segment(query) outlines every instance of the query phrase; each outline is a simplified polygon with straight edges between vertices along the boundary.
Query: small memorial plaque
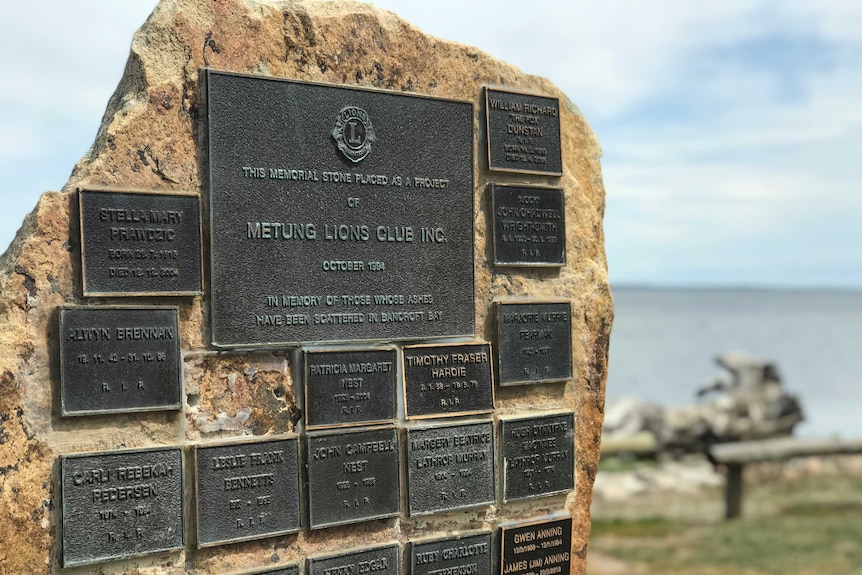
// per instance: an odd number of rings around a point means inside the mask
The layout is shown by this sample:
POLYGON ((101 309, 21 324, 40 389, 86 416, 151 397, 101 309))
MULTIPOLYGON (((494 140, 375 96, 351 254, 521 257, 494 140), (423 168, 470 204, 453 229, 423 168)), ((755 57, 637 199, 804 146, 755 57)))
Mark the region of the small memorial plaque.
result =
POLYGON ((500 569, 502 575, 536 575, 540 573, 564 575, 570 573, 570 561, 572 526, 572 517, 561 519, 501 527, 501 554, 500 569))
POLYGON ((566 262, 566 239, 564 193, 562 189, 532 187, 491 185, 491 193, 493 228, 494 264, 498 266, 563 266, 566 262))
POLYGON ((419 418, 489 413, 493 411, 494 401, 490 343, 416 345, 403 347, 403 362, 406 415, 408 419, 419 418))
POLYGON ((284 438, 264 441, 249 441, 226 444, 199 446, 195 448, 197 530, 199 547, 266 537, 294 532, 300 530, 299 447, 297 438, 284 438))
POLYGON ((310 529, 316 529, 395 516, 400 513, 400 489, 397 434, 393 426, 349 432, 308 434, 307 445, 308 487, 310 529))
POLYGON ((181 372, 178 309, 174 307, 77 307, 59 309, 60 353, 60 396, 61 414, 66 416, 159 410, 176 410, 181 408, 181 372))
POLYGON ((389 545, 362 550, 356 550, 335 555, 308 558, 306 575, 357 575, 374 573, 374 575, 399 575, 401 571, 400 566, 400 548, 397 543, 389 545))
POLYGON ((309 429, 342 426, 363 425, 371 423, 393 422, 396 416, 396 349, 375 349, 332 351, 321 351, 306 349, 304 353, 305 372, 306 424, 309 429))
POLYGON ((68 455, 60 456, 60 479, 62 487, 62 567, 79 566, 180 549, 184 543, 183 521, 182 454, 178 447, 68 455))
POLYGON ((491 533, 481 533, 479 534, 410 543, 410 555, 411 575, 491 575, 491 533))
POLYGON ((551 415, 501 419, 499 439, 502 445, 503 491, 504 502, 567 492, 574 489, 574 413, 551 415))
POLYGON ((305 342, 386 341, 474 334, 473 163, 473 104, 401 93, 205 71, 208 130, 212 344, 220 348, 275 347, 305 342))
POLYGON ((488 165, 490 170, 494 170, 549 175, 562 175, 562 167, 559 102, 557 98, 485 88, 485 111, 487 131, 488 165))
POLYGON ((80 189, 79 195, 83 289, 84 296, 187 295, 199 295, 202 290, 200 199, 196 194, 172 192, 153 193, 80 189))
POLYGON ((572 376, 571 304, 567 302, 496 302, 498 383, 502 386, 510 385, 569 380, 572 376))
POLYGON ((495 499, 494 438, 492 421, 466 424, 410 428, 406 430, 406 444, 408 472, 408 513, 412 516, 493 504, 495 499))
POLYGON ((276 568, 271 568, 262 570, 258 569, 242 572, 235 575, 299 575, 299 565, 294 564, 276 568))

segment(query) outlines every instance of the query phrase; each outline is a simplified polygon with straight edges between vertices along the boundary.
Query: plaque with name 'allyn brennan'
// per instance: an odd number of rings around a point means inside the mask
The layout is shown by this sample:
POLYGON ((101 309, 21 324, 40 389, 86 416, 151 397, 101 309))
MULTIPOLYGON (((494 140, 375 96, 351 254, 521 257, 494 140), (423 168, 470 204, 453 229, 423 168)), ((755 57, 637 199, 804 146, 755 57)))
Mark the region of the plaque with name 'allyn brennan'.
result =
POLYGON ((516 186, 491 185, 491 195, 493 230, 494 264, 498 266, 535 266, 560 267, 566 264, 566 239, 564 193, 562 189, 516 186))
POLYGON ((568 380, 572 378, 572 345, 571 304, 567 302, 500 302, 495 302, 497 331, 497 380, 502 386, 568 380))
POLYGON ((491 533, 480 533, 473 535, 468 535, 423 541, 410 542, 410 575, 491 575, 491 533))
POLYGON ((218 348, 276 347, 306 342, 385 341, 466 335, 474 333, 473 204, 473 104, 401 93, 205 71, 208 130, 212 342, 218 348))
POLYGON ((202 289, 200 198, 195 194, 178 192, 162 192, 158 193, 80 189, 79 194, 83 295, 90 296, 199 295, 202 289))
POLYGON ((305 370, 306 426, 310 429, 332 427, 342 427, 377 423, 394 422, 396 415, 396 352, 394 348, 384 349, 361 349, 330 351, 304 350, 305 370))
POLYGON ((558 176, 562 174, 562 164, 559 99, 546 96, 485 88, 485 115, 486 119, 488 164, 490 170, 558 176))
POLYGON ((374 573, 376 575, 397 575, 401 574, 400 563, 400 547, 397 543, 363 550, 354 550, 340 554, 317 557, 308 557, 306 575, 358 575, 374 573))
POLYGON ((511 501, 568 492, 574 489, 574 414, 570 413, 503 418, 500 422, 500 438, 503 461, 503 501, 511 501))
POLYGON ((60 468, 62 519, 62 544, 61 563, 63 567, 79 566, 180 549, 184 546, 182 456, 179 447, 66 455, 60 456, 60 468))
POLYGON ((308 492, 309 524, 311 529, 316 529, 396 516, 400 511, 400 484, 397 435, 394 426, 355 431, 318 433, 309 434, 307 440, 308 492))
POLYGON ((403 347, 403 362, 406 415, 407 419, 491 413, 494 406, 492 369, 490 344, 485 342, 459 344, 436 344, 409 346, 403 347))
POLYGON ((500 570, 502 575, 538 575, 542 573, 549 575, 561 575, 570 573, 570 562, 572 527, 572 517, 561 519, 503 526, 500 530, 501 548, 500 570))
POLYGON ((266 537, 294 532, 300 529, 299 450, 298 437, 249 441, 210 445, 198 445, 195 450, 197 529, 199 547, 266 537))
POLYGON ((413 516, 493 504, 495 499, 494 431, 492 421, 476 423, 407 428, 405 447, 407 455, 408 514, 413 516))
POLYGON ((178 410, 181 406, 181 372, 178 309, 174 307, 94 307, 61 308, 59 313, 60 355, 60 398, 61 414, 67 416, 160 410, 178 410))

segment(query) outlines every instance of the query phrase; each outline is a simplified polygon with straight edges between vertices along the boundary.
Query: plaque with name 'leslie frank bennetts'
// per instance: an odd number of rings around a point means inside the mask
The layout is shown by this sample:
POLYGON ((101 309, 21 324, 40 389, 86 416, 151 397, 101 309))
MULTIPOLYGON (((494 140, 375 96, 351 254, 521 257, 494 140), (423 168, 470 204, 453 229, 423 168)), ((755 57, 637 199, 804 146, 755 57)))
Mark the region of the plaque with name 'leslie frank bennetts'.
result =
POLYGON ((237 75, 207 70, 206 75, 209 164, 212 345, 223 348, 270 347, 306 342, 385 341, 466 335, 474 333, 473 206, 473 104, 401 93, 237 75))

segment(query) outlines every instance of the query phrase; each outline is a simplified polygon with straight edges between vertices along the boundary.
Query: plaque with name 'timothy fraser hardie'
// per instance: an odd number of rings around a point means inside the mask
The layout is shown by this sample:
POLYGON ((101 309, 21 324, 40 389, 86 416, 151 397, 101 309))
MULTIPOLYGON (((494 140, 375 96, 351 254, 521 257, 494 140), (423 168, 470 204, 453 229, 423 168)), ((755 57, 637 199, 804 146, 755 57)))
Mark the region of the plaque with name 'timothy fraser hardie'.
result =
POLYGON ((181 409, 181 370, 178 311, 176 307, 93 307, 61 308, 59 312, 60 356, 60 398, 61 414, 65 416, 181 409))
POLYGON ((502 526, 500 530, 500 548, 501 552, 500 571, 501 575, 535 575, 540 572, 563 575, 570 572, 572 525, 572 517, 568 518, 502 526))
POLYGON ((410 575, 491 575, 491 533, 478 533, 478 534, 411 542, 410 547, 410 575))
POLYGON ((497 380, 501 386, 568 380, 572 378, 572 343, 571 306, 570 302, 495 301, 497 336, 497 380))
POLYGON ((300 530, 299 441, 297 437, 289 437, 198 446, 194 448, 196 478, 197 542, 199 547, 266 537, 294 532, 300 530))
POLYGON ((566 238, 564 194, 562 189, 518 186, 490 185, 493 228, 494 262, 495 266, 531 266, 560 267, 566 264, 566 238))
POLYGON ((112 296, 199 295, 202 290, 202 272, 200 199, 197 194, 178 192, 119 191, 95 189, 79 189, 79 199, 83 292, 84 296, 112 296))
POLYGON ((275 347, 305 342, 386 341, 474 334, 473 175, 473 104, 401 93, 239 75, 207 70, 205 74, 208 129, 212 342, 219 348, 275 347))
POLYGON ((184 546, 183 515, 183 458, 180 448, 140 449, 60 456, 60 472, 62 511, 62 545, 61 562, 63 567, 79 566, 180 549, 184 546))
POLYGON ((374 573, 376 575, 397 575, 401 574, 400 557, 400 547, 397 543, 389 545, 360 550, 354 550, 339 554, 317 557, 308 557, 306 575, 357 575, 374 573))
POLYGON ((499 439, 501 443, 503 478, 503 498, 505 502, 568 492, 574 489, 574 413, 563 413, 501 418, 499 439))

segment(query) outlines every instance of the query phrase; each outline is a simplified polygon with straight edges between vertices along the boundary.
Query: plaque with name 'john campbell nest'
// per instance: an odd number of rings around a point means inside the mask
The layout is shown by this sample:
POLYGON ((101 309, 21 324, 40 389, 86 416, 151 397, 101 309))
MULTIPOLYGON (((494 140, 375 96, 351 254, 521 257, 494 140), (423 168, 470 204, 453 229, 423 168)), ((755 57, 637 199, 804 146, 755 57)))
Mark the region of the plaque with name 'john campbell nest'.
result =
POLYGON ((122 190, 79 189, 79 199, 83 292, 84 296, 112 296, 199 295, 202 289, 201 228, 199 195, 186 192, 153 192, 122 190))
POLYGON ((474 332, 473 207, 473 104, 402 93, 205 71, 208 124, 212 343, 219 348, 270 347, 307 342, 398 340, 467 335, 474 332))
POLYGON ((180 349, 178 311, 177 307, 123 307, 119 306, 99 307, 61 307, 59 314, 60 336, 60 398, 61 414, 65 416, 180 409, 181 401, 180 349))

